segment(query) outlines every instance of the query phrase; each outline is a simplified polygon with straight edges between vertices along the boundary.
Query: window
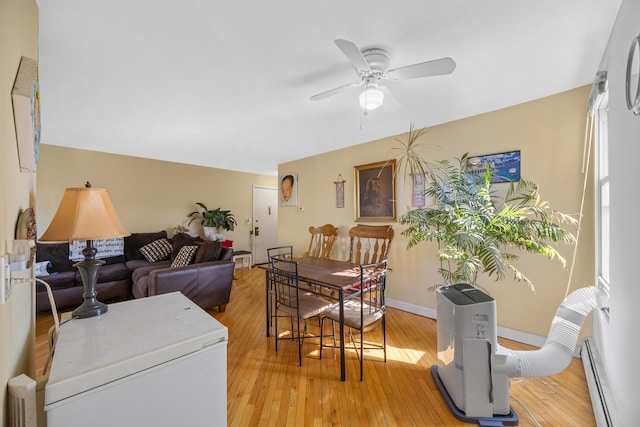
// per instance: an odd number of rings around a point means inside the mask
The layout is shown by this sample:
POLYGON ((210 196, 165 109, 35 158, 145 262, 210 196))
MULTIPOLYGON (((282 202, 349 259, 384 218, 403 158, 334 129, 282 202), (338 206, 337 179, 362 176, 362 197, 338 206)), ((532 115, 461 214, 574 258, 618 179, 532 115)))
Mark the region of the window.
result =
MULTIPOLYGON (((596 155, 596 224, 597 228, 596 245, 596 267, 597 285, 605 294, 608 298, 610 287, 610 192, 608 146, 608 89, 605 81, 603 93, 599 94, 593 109, 594 116, 596 155)), ((608 317, 608 304, 601 308, 608 317)))

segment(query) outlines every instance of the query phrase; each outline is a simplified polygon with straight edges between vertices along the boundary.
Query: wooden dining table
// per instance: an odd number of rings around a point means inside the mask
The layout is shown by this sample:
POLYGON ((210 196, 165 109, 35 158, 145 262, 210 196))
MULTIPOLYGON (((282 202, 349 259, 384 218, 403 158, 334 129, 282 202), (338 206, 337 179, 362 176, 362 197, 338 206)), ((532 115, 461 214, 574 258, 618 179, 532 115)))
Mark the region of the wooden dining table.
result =
MULTIPOLYGON (((344 322, 344 306, 345 292, 354 286, 360 284, 360 267, 358 264, 342 261, 312 257, 304 257, 296 260, 298 263, 298 280, 332 290, 337 291, 339 305, 340 353, 341 381, 345 381, 346 377, 345 370, 344 322)), ((271 302, 270 275, 272 271, 270 264, 262 264, 258 267, 265 269, 266 275, 265 285, 266 295, 266 336, 270 337, 270 330, 272 311, 271 302)))

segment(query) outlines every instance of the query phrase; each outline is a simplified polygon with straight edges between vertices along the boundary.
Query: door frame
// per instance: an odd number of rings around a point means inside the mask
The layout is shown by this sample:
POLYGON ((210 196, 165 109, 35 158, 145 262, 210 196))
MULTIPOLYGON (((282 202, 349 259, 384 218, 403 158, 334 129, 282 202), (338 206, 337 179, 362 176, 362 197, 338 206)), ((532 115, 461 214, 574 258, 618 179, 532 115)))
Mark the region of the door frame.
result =
POLYGON ((254 184, 252 188, 252 215, 250 235, 251 239, 251 246, 253 253, 252 260, 253 258, 253 264, 259 264, 256 260, 260 258, 255 255, 257 255, 256 248, 255 236, 254 232, 256 224, 256 190, 264 189, 265 190, 275 191, 275 200, 273 205, 273 209, 275 214, 275 241, 267 245, 267 247, 272 247, 269 245, 277 246, 278 242, 278 231, 277 227, 278 217, 279 198, 278 188, 273 186, 263 185, 258 185, 254 184))

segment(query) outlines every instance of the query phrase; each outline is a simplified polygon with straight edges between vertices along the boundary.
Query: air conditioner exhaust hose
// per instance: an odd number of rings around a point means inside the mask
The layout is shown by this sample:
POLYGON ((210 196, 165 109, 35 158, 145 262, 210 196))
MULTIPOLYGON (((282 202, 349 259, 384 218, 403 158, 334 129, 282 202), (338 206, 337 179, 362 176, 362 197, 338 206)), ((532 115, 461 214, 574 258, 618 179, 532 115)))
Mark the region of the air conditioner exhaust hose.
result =
POLYGON ((506 375, 511 378, 516 377, 537 377, 554 375, 562 371, 568 366, 572 359, 582 325, 585 319, 597 305, 596 295, 597 289, 592 286, 575 290, 566 297, 558 308, 545 343, 540 349, 528 351, 517 351, 499 346, 493 360, 494 373, 506 375))

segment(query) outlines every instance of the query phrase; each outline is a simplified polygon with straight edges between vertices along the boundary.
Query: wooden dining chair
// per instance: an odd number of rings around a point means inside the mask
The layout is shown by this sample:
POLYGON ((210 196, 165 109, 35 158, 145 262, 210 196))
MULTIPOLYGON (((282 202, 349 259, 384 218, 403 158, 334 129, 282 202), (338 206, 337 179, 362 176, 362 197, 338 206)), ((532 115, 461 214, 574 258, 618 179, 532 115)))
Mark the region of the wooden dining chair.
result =
POLYGON ((272 273, 272 283, 274 292, 275 310, 275 350, 278 351, 278 342, 283 339, 298 340, 298 353, 300 366, 302 366, 302 346, 306 331, 306 320, 312 317, 320 315, 332 302, 326 299, 317 296, 300 288, 298 277, 298 263, 294 260, 290 260, 275 255, 271 259, 272 273), (291 318, 290 338, 280 338, 278 330, 278 312, 283 312, 291 318), (294 318, 298 326, 294 329, 294 318), (301 330, 301 320, 304 324, 301 330))
POLYGON ((391 225, 383 225, 379 226, 365 225, 359 225, 353 227, 349 230, 350 244, 350 250, 349 261, 359 265, 375 263, 388 259, 388 254, 391 242, 394 236, 394 231, 391 225))
POLYGON ((326 224, 320 227, 310 226, 308 231, 311 235, 308 251, 303 256, 308 256, 330 259, 332 254, 333 248, 338 236, 339 229, 331 224, 326 224))
MULTIPOLYGON (((360 364, 360 381, 363 381, 363 364, 364 350, 382 350, 384 354, 384 363, 387 359, 386 344, 386 321, 385 314, 386 310, 385 299, 386 275, 388 270, 386 259, 379 262, 360 266, 360 283, 355 292, 343 303, 344 309, 344 325, 348 328, 349 338, 352 343, 360 364), (365 343, 364 334, 375 329, 379 324, 382 328, 382 343, 376 343, 369 341, 365 343), (359 339, 355 340, 354 330, 359 332, 359 339)), ((322 319, 321 330, 324 331, 324 323, 327 318, 333 323, 340 322, 340 302, 332 304, 324 309, 322 319)), ((320 334, 320 351, 319 358, 322 359, 323 339, 323 334, 320 334)), ((327 347, 335 347, 335 345, 327 347)))

